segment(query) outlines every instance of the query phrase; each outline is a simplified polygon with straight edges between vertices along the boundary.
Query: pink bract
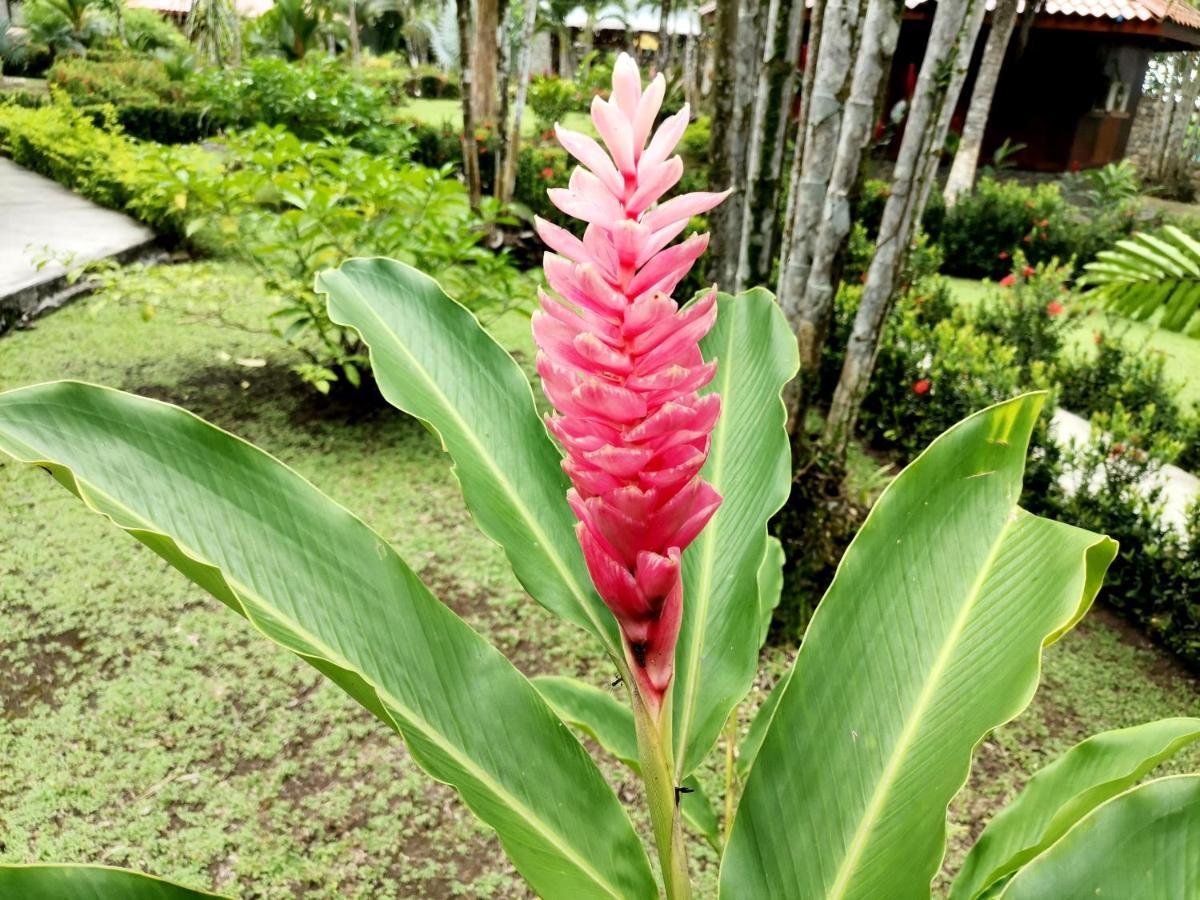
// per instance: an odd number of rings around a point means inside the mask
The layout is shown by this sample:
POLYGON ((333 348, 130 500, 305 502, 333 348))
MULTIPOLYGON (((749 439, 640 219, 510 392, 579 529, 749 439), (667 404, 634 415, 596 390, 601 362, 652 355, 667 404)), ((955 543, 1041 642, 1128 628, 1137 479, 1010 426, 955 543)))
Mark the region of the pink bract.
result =
POLYGON ((675 649, 683 610, 681 554, 711 518, 722 498, 698 475, 709 453, 710 434, 721 409, 717 393, 697 394, 712 379, 717 361, 704 362, 698 343, 715 322, 716 288, 681 312, 671 294, 707 246, 708 235, 693 235, 671 246, 693 216, 715 207, 728 193, 690 193, 659 203, 684 173, 681 158, 671 154, 689 122, 688 108, 666 118, 650 137, 664 97, 665 80, 658 74, 643 91, 637 65, 623 53, 616 63, 610 100, 594 99, 590 114, 604 146, 587 135, 555 127, 560 144, 580 162, 566 188, 547 192, 555 207, 586 224, 583 237, 538 218, 537 231, 553 252, 545 255, 544 272, 557 298, 542 292, 532 331, 540 350, 536 364, 546 394, 558 413, 547 424, 566 452, 563 466, 573 486, 566 497, 579 519, 577 533, 595 587, 620 624, 628 660, 642 695, 656 712, 673 679, 675 649))

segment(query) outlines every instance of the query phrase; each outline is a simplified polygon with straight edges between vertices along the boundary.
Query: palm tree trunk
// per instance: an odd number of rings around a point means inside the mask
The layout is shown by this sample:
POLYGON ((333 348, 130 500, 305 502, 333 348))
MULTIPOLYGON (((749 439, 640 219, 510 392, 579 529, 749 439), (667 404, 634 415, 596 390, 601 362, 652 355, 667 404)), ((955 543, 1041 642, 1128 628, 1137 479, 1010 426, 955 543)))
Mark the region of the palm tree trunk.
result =
POLYGON ((965 79, 985 10, 985 0, 963 0, 957 4, 943 3, 937 9, 905 128, 875 250, 849 340, 841 375, 832 401, 822 441, 836 458, 843 459, 876 359, 883 323, 895 300, 901 268, 933 182, 950 121, 965 79))
POLYGON ((1178 91, 1178 98, 1166 133, 1160 175, 1162 181, 1170 181, 1182 177, 1191 163, 1187 156, 1187 140, 1189 127, 1195 115, 1197 99, 1200 95, 1200 53, 1190 53, 1180 59, 1183 76, 1178 91))
POLYGON ((527 97, 532 65, 532 48, 537 12, 537 3, 532 0, 526 0, 525 15, 522 25, 516 92, 512 109, 512 117, 505 149, 504 164, 498 186, 497 198, 506 203, 511 199, 514 192, 518 157, 520 149, 521 124, 527 97))
POLYGON ((780 229, 778 208, 784 150, 791 120, 805 4, 803 0, 769 0, 766 11, 765 44, 758 74, 755 102, 749 133, 750 141, 742 216, 743 222, 734 290, 741 291, 745 286, 763 283, 769 279, 780 229))
POLYGON ((713 119, 709 182, 717 191, 729 188, 733 191, 731 198, 713 211, 709 217, 713 244, 712 259, 715 281, 731 287, 736 279, 744 216, 744 192, 746 188, 747 145, 746 136, 752 119, 759 67, 762 56, 762 27, 767 0, 745 0, 736 4, 731 1, 718 3, 719 24, 717 58, 716 102, 713 119))
POLYGON ((348 0, 348 20, 349 42, 351 60, 351 64, 357 66, 359 62, 361 53, 361 43, 357 15, 357 0, 348 0))
MULTIPOLYGON (((851 196, 857 182, 864 152, 872 137, 881 97, 899 34, 902 5, 900 0, 870 0, 862 24, 861 42, 855 54, 850 89, 843 111, 832 168, 829 173, 820 212, 810 244, 811 257, 793 323, 799 346, 802 372, 809 376, 799 380, 788 396, 795 404, 791 418, 793 422, 804 421, 832 315, 842 256, 851 230, 851 196)), ((792 432, 803 440, 803 429, 792 432)))
POLYGON ((990 29, 976 77, 960 142, 944 188, 946 207, 952 207, 959 195, 972 189, 991 106, 1017 16, 1017 0, 998 0, 992 15, 990 29))
POLYGON ((478 150, 475 134, 475 120, 473 98, 473 71, 471 45, 471 0, 456 0, 456 8, 462 78, 461 98, 463 114, 462 149, 463 159, 463 169, 472 209, 479 209, 482 194, 478 150))
POLYGON ((474 36, 474 48, 472 67, 472 101, 476 120, 485 123, 494 121, 496 116, 497 90, 499 11, 499 0, 477 0, 474 36))
POLYGON ((801 84, 799 113, 797 118, 796 137, 790 170, 780 254, 780 273, 786 268, 786 262, 793 239, 793 231, 799 194, 799 181, 803 166, 805 142, 811 97, 812 96, 824 18, 825 0, 813 0, 811 9, 807 10, 807 43, 802 45, 803 73, 801 84))
POLYGON ((669 28, 669 21, 673 8, 673 0, 660 0, 660 17, 657 54, 655 68, 660 72, 664 72, 670 63, 671 35, 669 28))

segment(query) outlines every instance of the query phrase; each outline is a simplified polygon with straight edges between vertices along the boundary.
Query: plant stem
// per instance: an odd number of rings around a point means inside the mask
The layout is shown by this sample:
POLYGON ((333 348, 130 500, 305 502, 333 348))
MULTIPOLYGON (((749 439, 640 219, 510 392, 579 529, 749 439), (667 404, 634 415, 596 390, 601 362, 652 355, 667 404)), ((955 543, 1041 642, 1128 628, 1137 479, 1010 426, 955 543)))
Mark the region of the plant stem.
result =
POLYGON ((725 773, 725 811, 722 832, 722 843, 727 845, 732 827, 736 801, 735 794, 737 787, 736 783, 735 750, 737 735, 737 722, 738 710, 736 706, 729 714, 725 731, 726 748, 725 773))
POLYGON ((642 777, 646 790, 652 825, 661 866, 667 900, 690 900, 692 893, 683 838, 682 821, 678 806, 671 751, 671 723, 670 692, 657 716, 651 711, 635 687, 632 693, 642 777))

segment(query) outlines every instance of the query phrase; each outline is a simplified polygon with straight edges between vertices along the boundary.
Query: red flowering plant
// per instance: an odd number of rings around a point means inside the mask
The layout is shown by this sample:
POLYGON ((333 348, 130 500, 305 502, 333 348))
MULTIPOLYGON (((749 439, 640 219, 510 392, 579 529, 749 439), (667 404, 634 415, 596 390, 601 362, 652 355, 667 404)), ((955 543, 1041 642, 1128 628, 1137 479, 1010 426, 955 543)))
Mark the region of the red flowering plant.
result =
POLYGON ((1001 289, 993 292, 976 312, 975 324, 983 330, 997 335, 1016 350, 1016 360, 1027 375, 1035 364, 1052 367, 1056 364, 1066 336, 1077 315, 1068 283, 1073 266, 1069 264, 1060 265, 1056 259, 1031 267, 1022 251, 1017 251, 1012 256, 1010 272, 997 283, 1001 289))
MULTIPOLYGON (((1110 539, 1019 510, 1025 453, 1045 397, 1028 393, 976 412, 933 441, 887 488, 847 551, 790 668, 758 710, 742 710, 782 585, 782 550, 766 526, 787 498, 793 476, 781 392, 798 368, 795 337, 770 293, 674 295, 708 238, 684 234, 693 215, 714 207, 723 193, 668 196, 683 172, 673 151, 689 111, 661 119, 662 76, 643 87, 635 62, 623 54, 612 69, 612 91, 592 99, 592 123, 600 139, 560 129, 559 140, 582 165, 550 196, 564 214, 585 223, 582 232, 539 221, 548 286, 533 324, 542 386, 555 411, 542 420, 522 367, 430 277, 394 259, 355 258, 317 277, 333 321, 362 334, 384 398, 430 427, 453 462, 465 505, 534 600, 579 628, 579 640, 602 652, 607 672, 530 679, 429 590, 386 539, 272 456, 172 405, 80 382, 56 382, 0 393, 0 453, 48 472, 94 511, 135 537, 269 638, 315 666, 405 741, 413 762, 460 794, 540 898, 682 899, 693 896, 688 851, 704 840, 720 898, 928 897, 945 850, 946 808, 965 781, 974 747, 1031 700, 1043 647, 1070 628, 1089 607, 1116 548, 1110 539), (584 734, 635 772, 645 791, 614 791, 578 737, 584 734), (644 795, 657 866, 621 798, 644 795), (702 768, 720 742, 722 765, 702 768)), ((1151 873, 1166 884, 1197 845, 1163 810, 1200 815, 1200 778, 1161 779, 1129 791, 1137 776, 1200 734, 1200 721, 1177 718, 1094 739, 1045 770, 970 850, 951 896, 1092 896, 1099 883, 1113 896, 1137 896, 1151 873)), ((0 866, 2 898, 210 898, 166 881, 106 867, 0 866)))

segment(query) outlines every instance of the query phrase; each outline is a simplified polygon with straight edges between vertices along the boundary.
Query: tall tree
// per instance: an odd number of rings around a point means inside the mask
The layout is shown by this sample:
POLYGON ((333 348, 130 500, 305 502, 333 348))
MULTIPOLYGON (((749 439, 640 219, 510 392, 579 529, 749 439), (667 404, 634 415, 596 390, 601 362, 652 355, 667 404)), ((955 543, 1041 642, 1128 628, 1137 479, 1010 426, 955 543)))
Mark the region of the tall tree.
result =
POLYGON ((499 64, 499 53, 498 36, 500 24, 500 0, 476 0, 476 9, 471 70, 471 87, 474 112, 477 121, 485 122, 494 121, 497 113, 497 76, 499 64))
POLYGON ((977 72, 960 141, 944 189, 944 197, 947 207, 952 206, 960 194, 969 192, 973 186, 985 131, 993 99, 1017 17, 1018 0, 997 0, 980 64, 977 72))
POLYGON ((462 148, 464 175, 468 188, 470 204, 474 210, 479 208, 482 195, 478 148, 475 134, 476 126, 473 98, 473 55, 471 51, 472 22, 471 11, 471 0, 456 0, 456 6, 462 86, 461 99, 463 117, 462 148))
POLYGON ((220 66, 230 62, 235 65, 240 62, 241 42, 241 23, 231 0, 195 0, 189 10, 184 26, 185 35, 195 46, 200 55, 213 65, 220 66))
POLYGON ((822 442, 838 458, 843 458, 877 357, 882 326, 898 292, 900 272, 933 183, 953 112, 963 85, 985 10, 986 0, 963 0, 957 3, 941 3, 937 7, 897 159, 890 191, 885 207, 874 252, 851 333, 839 381, 832 400, 822 442))
POLYGON ((532 65, 532 46, 537 14, 537 0, 524 0, 525 7, 519 46, 516 93, 514 98, 504 156, 504 162, 497 187, 497 196, 503 203, 511 200, 515 186, 516 165, 520 149, 521 124, 527 97, 532 65))
POLYGON ((795 94, 805 6, 804 0, 768 0, 764 28, 765 38, 761 63, 759 67, 747 155, 746 189, 743 196, 742 223, 735 291, 769 280, 780 231, 780 217, 777 211, 785 146, 795 94))
POLYGON ((1167 106, 1160 111, 1162 124, 1159 130, 1148 176, 1154 180, 1166 183, 1177 180, 1185 173, 1191 162, 1188 151, 1190 127, 1195 116, 1197 102, 1200 97, 1200 53, 1173 54, 1170 59, 1170 75, 1163 89, 1167 106))
MULTIPOLYGON (((824 152, 824 143, 812 150, 810 171, 822 178, 823 195, 799 199, 804 216, 799 227, 806 229, 799 249, 807 265, 788 267, 789 277, 802 276, 799 284, 788 282, 788 291, 799 290, 792 319, 800 350, 802 372, 816 373, 820 366, 821 349, 826 339, 840 275, 840 261, 851 231, 851 197, 858 179, 864 153, 871 139, 899 33, 902 0, 869 0, 860 24, 858 45, 852 59, 851 78, 829 167, 819 155, 824 152)), ((791 423, 803 422, 815 378, 801 379, 788 395, 791 423)), ((840 57, 833 53, 825 59, 828 67, 840 57)), ((793 431, 802 440, 803 429, 793 431)))
POLYGON ((753 113, 758 71, 762 55, 762 27, 767 0, 730 1, 717 3, 718 23, 714 112, 710 153, 709 184, 716 190, 732 189, 733 193, 730 199, 710 213, 710 230, 712 237, 714 279, 721 284, 731 288, 736 279, 744 217, 743 191, 746 185, 747 135, 753 113))
POLYGON ((673 0, 660 0, 660 15, 658 41, 658 46, 656 56, 656 69, 660 72, 665 72, 671 60, 671 45, 672 37, 670 29, 670 20, 673 10, 673 0))

